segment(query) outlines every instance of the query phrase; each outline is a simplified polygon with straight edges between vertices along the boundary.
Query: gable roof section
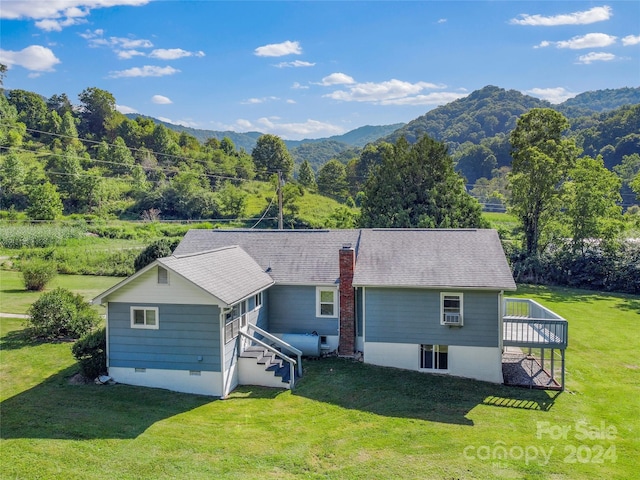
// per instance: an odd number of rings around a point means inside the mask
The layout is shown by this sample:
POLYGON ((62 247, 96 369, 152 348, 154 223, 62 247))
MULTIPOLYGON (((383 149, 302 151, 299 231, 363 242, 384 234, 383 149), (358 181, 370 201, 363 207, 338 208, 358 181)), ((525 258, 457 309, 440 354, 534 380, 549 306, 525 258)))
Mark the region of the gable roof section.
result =
POLYGON ((361 230, 189 230, 173 254, 180 255, 214 249, 230 245, 238 245, 250 255, 278 284, 312 284, 321 285, 337 283, 339 276, 339 263, 338 252, 346 243, 357 249, 361 230))
POLYGON ((243 250, 237 246, 226 246, 219 249, 184 255, 175 255, 158 259, 152 263, 98 296, 94 299, 92 303, 101 303, 111 294, 145 273, 159 265, 180 276, 195 286, 230 306, 261 291, 274 284, 274 280, 243 250))
POLYGON ((354 286, 362 286, 444 288, 467 288, 509 290, 515 290, 516 286, 506 259, 500 240, 495 230, 481 229, 371 229, 362 231, 360 246, 353 282, 354 286))
POLYGON ((195 254, 177 255, 158 259, 159 264, 178 274, 184 278, 227 304, 232 305, 272 285, 274 281, 243 249, 237 246, 232 246, 195 254))

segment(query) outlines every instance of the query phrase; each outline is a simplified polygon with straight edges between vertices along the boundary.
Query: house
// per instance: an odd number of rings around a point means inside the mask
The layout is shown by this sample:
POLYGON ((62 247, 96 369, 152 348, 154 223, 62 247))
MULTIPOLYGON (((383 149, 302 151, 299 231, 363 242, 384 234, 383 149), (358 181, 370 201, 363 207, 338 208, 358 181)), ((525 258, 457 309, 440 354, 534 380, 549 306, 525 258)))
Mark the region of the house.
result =
POLYGON ((365 363, 472 378, 501 384, 502 380, 504 293, 516 288, 499 239, 495 230, 473 229, 356 229, 350 230, 189 230, 171 257, 159 259, 93 299, 107 308, 107 353, 109 374, 118 382, 223 397, 240 384, 292 387, 301 369, 301 357, 307 346, 314 355, 330 351, 347 357, 361 351, 365 363))

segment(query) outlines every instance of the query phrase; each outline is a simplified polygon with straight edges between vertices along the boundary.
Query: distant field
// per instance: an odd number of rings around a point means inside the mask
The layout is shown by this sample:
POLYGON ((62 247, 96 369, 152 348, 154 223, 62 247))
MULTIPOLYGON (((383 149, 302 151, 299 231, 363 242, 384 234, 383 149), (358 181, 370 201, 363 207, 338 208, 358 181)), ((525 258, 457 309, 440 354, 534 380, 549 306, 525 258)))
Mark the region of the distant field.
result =
POLYGON ((533 298, 569 320, 569 348, 567 352, 567 391, 561 394, 502 386, 458 378, 376 367, 344 359, 304 360, 304 375, 294 392, 247 386, 239 388, 226 400, 127 386, 70 385, 69 380, 77 371, 68 343, 32 344, 22 336, 19 320, 0 319, 0 408, 2 413, 0 478, 166 479, 175 478, 204 479, 393 479, 397 478, 452 479, 624 479, 637 477, 637 454, 640 449, 640 297, 540 287, 520 287, 517 296, 533 298))

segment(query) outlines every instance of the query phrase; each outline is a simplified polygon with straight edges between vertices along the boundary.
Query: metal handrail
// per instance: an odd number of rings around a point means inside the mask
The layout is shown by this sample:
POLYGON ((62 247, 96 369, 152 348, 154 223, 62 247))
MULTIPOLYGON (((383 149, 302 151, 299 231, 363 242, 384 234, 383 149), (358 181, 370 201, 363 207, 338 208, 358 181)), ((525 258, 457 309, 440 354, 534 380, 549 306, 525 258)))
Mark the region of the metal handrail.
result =
POLYGON ((294 367, 298 362, 292 358, 286 355, 269 345, 251 336, 247 332, 241 331, 238 333, 251 341, 256 343, 274 354, 279 357, 288 362, 290 369, 290 383, 292 389, 295 384, 295 371, 294 367))
MULTIPOLYGON (((286 349, 297 356, 298 374, 302 378, 302 351, 294 347, 275 336, 253 324, 246 325, 252 330, 258 333, 281 347, 286 349)), ((254 337, 247 337, 251 339, 254 339, 254 337)))
POLYGON ((568 322, 563 319, 529 318, 525 318, 517 316, 504 316, 503 321, 505 327, 510 324, 515 326, 508 329, 504 327, 503 336, 503 340, 507 345, 511 344, 520 345, 524 344, 532 346, 537 345, 541 346, 546 345, 567 346, 568 342, 568 322), (525 325, 531 328, 519 328, 515 325, 525 325))

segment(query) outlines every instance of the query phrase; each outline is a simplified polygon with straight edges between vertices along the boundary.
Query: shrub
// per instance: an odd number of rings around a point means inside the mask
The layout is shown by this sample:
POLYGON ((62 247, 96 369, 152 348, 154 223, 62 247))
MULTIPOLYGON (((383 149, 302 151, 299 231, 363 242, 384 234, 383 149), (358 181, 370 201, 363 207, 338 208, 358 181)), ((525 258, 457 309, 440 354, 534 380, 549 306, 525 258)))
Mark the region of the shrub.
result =
POLYGON ((57 273, 56 265, 53 263, 41 260, 33 260, 22 265, 21 268, 25 289, 32 291, 39 291, 43 290, 50 280, 54 278, 57 273))
POLYGON ((73 345, 72 350, 73 355, 79 363, 83 375, 87 378, 92 379, 107 373, 106 358, 106 328, 101 328, 84 336, 73 345))
POLYGON ((66 289, 60 287, 44 294, 29 307, 29 318, 26 322, 34 337, 53 339, 64 337, 73 338, 78 338, 88 333, 100 320, 98 313, 92 309, 88 303, 84 301, 81 295, 75 294, 66 289))
POLYGON ((159 240, 158 240, 149 245, 139 254, 134 263, 135 271, 138 271, 146 266, 150 264, 158 258, 166 257, 171 255, 173 251, 177 246, 180 240, 176 239, 171 240, 164 238, 159 240))

